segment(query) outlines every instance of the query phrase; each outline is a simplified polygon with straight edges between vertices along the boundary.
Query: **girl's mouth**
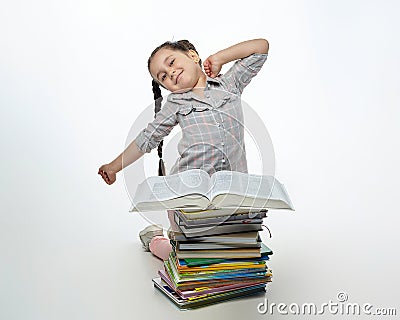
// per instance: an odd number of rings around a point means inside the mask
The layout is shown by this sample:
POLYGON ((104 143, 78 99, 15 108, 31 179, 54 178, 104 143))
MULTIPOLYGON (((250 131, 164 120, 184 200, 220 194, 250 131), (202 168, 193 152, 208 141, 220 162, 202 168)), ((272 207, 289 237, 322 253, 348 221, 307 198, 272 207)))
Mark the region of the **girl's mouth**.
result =
POLYGON ((177 85, 179 78, 180 80, 180 77, 183 72, 184 71, 181 71, 176 78, 176 83, 177 85))

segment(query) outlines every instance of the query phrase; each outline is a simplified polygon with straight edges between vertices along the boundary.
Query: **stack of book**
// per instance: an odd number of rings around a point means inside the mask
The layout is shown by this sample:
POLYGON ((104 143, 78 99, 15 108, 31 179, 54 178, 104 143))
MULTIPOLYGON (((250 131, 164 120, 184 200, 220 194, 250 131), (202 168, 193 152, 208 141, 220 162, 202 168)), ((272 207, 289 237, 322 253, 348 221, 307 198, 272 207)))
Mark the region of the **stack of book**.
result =
MULTIPOLYGON (((133 204, 131 211, 158 211, 173 210, 176 224, 175 228, 170 236, 173 246, 173 250, 158 277, 153 279, 154 285, 172 300, 179 308, 193 308, 233 298, 264 292, 267 282, 271 281, 272 275, 266 264, 272 251, 261 242, 258 232, 262 229, 262 221, 267 209, 294 210, 293 206, 284 186, 274 176, 263 176, 231 171, 219 171, 209 176, 207 172, 200 169, 192 169, 174 175, 154 177, 149 177, 139 185, 132 200, 133 204)), ((131 181, 136 183, 136 179, 127 179, 127 190, 133 190, 135 186, 130 184, 131 181)))
POLYGON ((266 215, 266 210, 259 211, 239 210, 234 211, 222 209, 192 212, 185 212, 181 210, 174 211, 174 215, 176 224, 170 234, 173 249, 168 260, 164 262, 164 269, 159 271, 159 277, 153 279, 154 285, 166 295, 180 308, 195 308, 230 299, 242 297, 265 292, 266 283, 271 281, 272 275, 271 270, 266 265, 272 252, 260 239, 259 232, 262 228, 262 220, 266 215))

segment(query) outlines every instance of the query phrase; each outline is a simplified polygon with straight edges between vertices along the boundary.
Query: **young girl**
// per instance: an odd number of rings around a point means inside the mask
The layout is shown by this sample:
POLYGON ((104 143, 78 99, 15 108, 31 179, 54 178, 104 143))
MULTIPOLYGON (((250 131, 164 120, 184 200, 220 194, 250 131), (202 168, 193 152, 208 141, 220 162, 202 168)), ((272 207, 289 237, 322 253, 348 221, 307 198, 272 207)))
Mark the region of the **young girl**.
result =
MULTIPOLYGON (((179 157, 171 170, 170 174, 197 168, 207 171, 210 175, 216 171, 225 170, 247 172, 247 165, 244 141, 243 113, 241 103, 241 95, 243 90, 262 67, 267 58, 269 43, 264 39, 255 39, 242 42, 220 51, 208 57, 204 62, 202 71, 202 62, 195 47, 186 40, 174 42, 165 42, 154 50, 148 60, 148 69, 152 77, 152 83, 155 102, 155 118, 115 160, 100 167, 98 172, 107 184, 115 183, 117 173, 134 162, 144 154, 157 147, 160 159, 159 174, 164 175, 165 171, 162 159, 162 140, 178 123, 182 129, 182 138, 178 145, 179 157), (162 108, 161 103, 162 97, 159 85, 171 92, 162 108), (222 65, 237 60, 224 75, 219 75, 222 65)), ((149 226, 139 234, 146 249, 162 259, 167 259, 171 248, 169 239, 162 237, 162 228, 155 226, 149 226)))

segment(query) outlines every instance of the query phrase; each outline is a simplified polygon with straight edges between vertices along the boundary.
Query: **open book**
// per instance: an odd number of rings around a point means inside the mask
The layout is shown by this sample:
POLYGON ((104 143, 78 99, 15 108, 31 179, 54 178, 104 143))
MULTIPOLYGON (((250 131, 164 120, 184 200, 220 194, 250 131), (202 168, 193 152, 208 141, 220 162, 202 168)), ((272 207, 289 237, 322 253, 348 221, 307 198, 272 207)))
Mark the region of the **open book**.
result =
POLYGON ((132 201, 133 203, 132 211, 156 211, 168 209, 201 210, 225 208, 268 209, 284 209, 295 210, 284 187, 277 179, 272 176, 264 176, 244 173, 233 171, 220 171, 216 172, 210 177, 206 171, 199 169, 192 169, 174 175, 149 177, 138 186, 136 193, 132 201))

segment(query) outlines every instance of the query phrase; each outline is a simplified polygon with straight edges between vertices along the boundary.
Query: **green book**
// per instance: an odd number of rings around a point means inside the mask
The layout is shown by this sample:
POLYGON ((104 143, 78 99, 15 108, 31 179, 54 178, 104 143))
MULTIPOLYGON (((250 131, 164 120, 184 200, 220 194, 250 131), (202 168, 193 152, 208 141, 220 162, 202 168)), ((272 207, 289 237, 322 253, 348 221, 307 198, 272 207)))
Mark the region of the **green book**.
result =
MULTIPOLYGON (((186 259, 180 259, 184 261, 183 265, 184 263, 190 267, 194 266, 207 265, 220 263, 232 260, 235 260, 233 259, 212 258, 190 258, 186 259)), ((273 254, 273 251, 263 243, 261 243, 261 259, 268 258, 268 256, 273 254)), ((243 259, 241 260, 245 260, 247 259, 243 259)))

